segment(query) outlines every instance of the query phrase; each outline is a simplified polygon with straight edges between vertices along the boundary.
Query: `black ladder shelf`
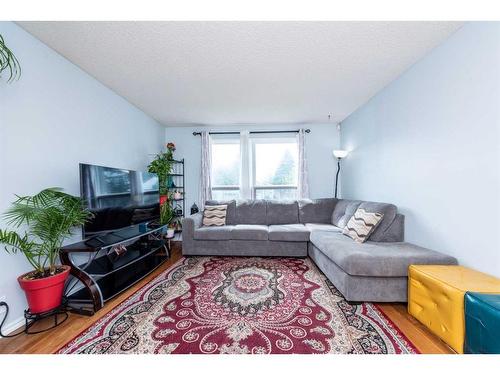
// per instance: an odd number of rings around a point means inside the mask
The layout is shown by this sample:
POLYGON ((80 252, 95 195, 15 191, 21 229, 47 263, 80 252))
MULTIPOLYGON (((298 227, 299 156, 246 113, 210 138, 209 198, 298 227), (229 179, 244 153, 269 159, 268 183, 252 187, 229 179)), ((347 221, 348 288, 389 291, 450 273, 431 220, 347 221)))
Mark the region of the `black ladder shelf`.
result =
POLYGON ((181 193, 181 198, 175 199, 171 199, 170 203, 175 211, 179 209, 182 211, 179 213, 175 213, 175 219, 180 222, 185 216, 186 212, 185 178, 185 159, 181 159, 179 160, 174 160, 174 161, 171 173, 168 175, 167 184, 167 189, 171 192, 177 191, 181 193), (169 186, 172 184, 174 186, 169 186))

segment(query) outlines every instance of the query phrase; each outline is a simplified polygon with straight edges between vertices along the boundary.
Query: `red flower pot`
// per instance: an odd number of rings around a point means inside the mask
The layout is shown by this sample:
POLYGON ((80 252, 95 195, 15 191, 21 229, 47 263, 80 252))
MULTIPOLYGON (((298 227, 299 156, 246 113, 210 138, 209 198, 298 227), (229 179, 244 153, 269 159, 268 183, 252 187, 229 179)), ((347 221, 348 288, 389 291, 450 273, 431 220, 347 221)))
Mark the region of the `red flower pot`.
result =
POLYGON ((167 203, 168 197, 168 195, 160 195, 160 199, 159 201, 161 207, 166 201, 167 203))
POLYGON ((18 277, 18 281, 26 296, 30 313, 41 313, 49 311, 61 305, 64 286, 65 282, 69 275, 70 270, 69 266, 64 265, 62 266, 58 266, 64 269, 64 271, 52 276, 40 279, 27 280, 23 277, 30 273, 26 273, 18 277))

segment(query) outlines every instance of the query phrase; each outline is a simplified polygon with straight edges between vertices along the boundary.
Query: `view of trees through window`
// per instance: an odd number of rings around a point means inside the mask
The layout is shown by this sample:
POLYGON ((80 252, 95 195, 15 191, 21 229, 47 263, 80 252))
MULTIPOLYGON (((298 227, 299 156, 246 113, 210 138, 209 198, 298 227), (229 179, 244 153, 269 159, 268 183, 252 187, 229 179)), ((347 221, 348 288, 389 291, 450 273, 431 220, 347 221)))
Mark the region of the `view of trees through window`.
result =
MULTIPOLYGON (((253 196, 257 199, 289 200, 295 198, 298 176, 298 150, 295 138, 282 139, 262 138, 253 139, 252 155, 243 156, 253 160, 251 170, 242 172, 250 175, 249 179, 253 188, 253 196)), ((213 199, 221 200, 236 199, 240 198, 239 190, 241 161, 240 157, 240 143, 236 140, 222 141, 218 140, 212 144, 212 195, 213 199)))
POLYGON ((296 168, 297 166, 295 158, 291 154, 290 150, 286 150, 279 165, 278 166, 272 178, 271 183, 273 185, 289 185, 296 184, 296 168))
POLYGON ((255 192, 254 196, 257 199, 282 200, 291 200, 296 198, 296 189, 298 177, 298 149, 294 138, 287 141, 273 142, 268 140, 263 143, 255 143, 255 192))
POLYGON ((238 199, 239 197, 240 160, 240 145, 233 140, 229 143, 213 142, 212 147, 212 198, 218 200, 225 200, 238 199))
POLYGON ((296 185, 297 181, 298 155, 296 143, 257 143, 255 146, 255 186, 283 185, 296 185))
POLYGON ((212 146, 212 186, 239 186, 240 164, 240 145, 236 143, 214 143, 212 146))

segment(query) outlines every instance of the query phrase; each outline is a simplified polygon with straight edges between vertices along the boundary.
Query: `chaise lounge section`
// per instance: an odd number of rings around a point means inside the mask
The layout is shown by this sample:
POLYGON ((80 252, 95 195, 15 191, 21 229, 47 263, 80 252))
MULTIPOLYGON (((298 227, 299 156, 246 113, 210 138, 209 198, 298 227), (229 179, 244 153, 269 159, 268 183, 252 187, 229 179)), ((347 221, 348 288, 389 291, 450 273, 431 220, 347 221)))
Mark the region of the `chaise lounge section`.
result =
POLYGON ((458 264, 455 258, 428 249, 404 242, 404 216, 398 213, 395 205, 384 203, 325 198, 324 199, 283 202, 261 200, 231 201, 207 201, 206 205, 227 205, 226 225, 218 227, 206 227, 202 225, 203 213, 198 213, 183 220, 183 254, 187 256, 199 255, 208 256, 255 256, 310 257, 348 301, 403 302, 407 301, 407 269, 410 264, 458 264), (382 220, 367 242, 360 244, 342 234, 342 230, 358 207, 370 212, 384 213, 382 220))

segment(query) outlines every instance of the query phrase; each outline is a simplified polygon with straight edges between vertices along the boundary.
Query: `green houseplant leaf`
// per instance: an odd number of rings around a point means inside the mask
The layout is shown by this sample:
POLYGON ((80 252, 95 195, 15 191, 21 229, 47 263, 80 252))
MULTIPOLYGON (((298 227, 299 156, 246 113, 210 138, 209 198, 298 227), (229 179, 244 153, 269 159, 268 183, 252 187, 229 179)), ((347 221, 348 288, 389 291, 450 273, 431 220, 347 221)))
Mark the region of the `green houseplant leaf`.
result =
POLYGON ((175 215, 174 211, 169 201, 166 201, 160 208, 160 223, 161 225, 165 225, 170 224, 173 219, 175 215))
POLYGON ((17 79, 21 76, 21 67, 18 60, 10 49, 6 45, 4 39, 2 35, 0 35, 0 77, 4 71, 8 73, 9 77, 8 76, 7 82, 9 83, 17 79))

